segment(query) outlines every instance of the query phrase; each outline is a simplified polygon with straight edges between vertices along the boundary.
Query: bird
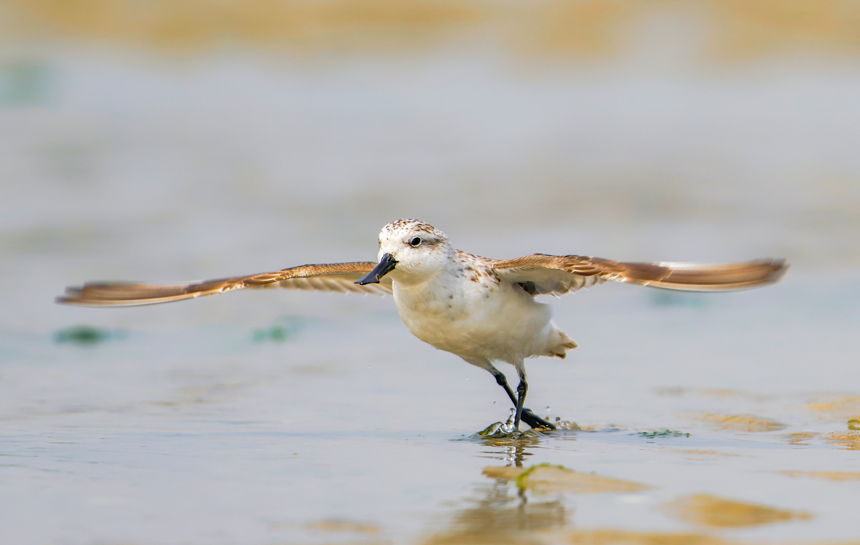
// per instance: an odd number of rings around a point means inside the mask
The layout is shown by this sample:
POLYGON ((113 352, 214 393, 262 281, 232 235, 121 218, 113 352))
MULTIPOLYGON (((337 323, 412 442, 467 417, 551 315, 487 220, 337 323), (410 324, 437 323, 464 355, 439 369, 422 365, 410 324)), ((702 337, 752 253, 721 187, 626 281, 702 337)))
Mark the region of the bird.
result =
POLYGON ((521 421, 536 429, 552 430, 556 427, 524 406, 528 388, 525 359, 540 356, 563 358, 578 345, 552 321, 552 307, 535 299, 541 295, 559 296, 606 282, 619 282, 669 290, 715 292, 746 289, 776 283, 788 269, 785 259, 765 259, 729 264, 704 264, 671 262, 635 263, 575 255, 534 254, 507 260, 489 259, 455 249, 446 234, 426 222, 414 219, 401 219, 385 225, 379 233, 377 261, 303 265, 264 273, 182 284, 160 285, 126 282, 89 282, 80 287, 67 287, 65 295, 56 298, 58 303, 100 307, 118 307, 166 303, 250 288, 281 288, 349 293, 391 294, 402 321, 416 338, 491 373, 509 397, 515 410, 513 428, 517 432, 521 421), (495 365, 504 362, 514 367, 520 380, 514 392, 505 375, 495 365))

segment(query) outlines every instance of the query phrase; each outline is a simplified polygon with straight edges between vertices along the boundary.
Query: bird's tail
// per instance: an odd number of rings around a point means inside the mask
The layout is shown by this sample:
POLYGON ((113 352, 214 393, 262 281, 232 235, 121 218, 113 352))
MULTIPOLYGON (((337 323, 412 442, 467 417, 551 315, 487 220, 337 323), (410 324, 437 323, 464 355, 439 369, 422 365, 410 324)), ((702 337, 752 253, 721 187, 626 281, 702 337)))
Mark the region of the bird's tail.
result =
POLYGON ((547 345, 548 352, 545 355, 562 359, 566 358, 566 350, 577 348, 577 344, 565 334, 553 326, 549 336, 549 341, 547 345))

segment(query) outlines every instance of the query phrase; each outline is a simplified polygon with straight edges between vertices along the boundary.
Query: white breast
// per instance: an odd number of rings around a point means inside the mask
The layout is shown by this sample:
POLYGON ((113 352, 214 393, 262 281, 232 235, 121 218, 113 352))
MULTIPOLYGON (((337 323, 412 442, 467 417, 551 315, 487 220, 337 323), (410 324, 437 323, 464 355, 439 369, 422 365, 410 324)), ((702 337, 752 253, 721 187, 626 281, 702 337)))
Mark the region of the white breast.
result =
POLYGON ((535 302, 533 298, 516 285, 500 282, 490 277, 469 278, 455 271, 444 274, 418 285, 405 286, 395 281, 393 287, 394 298, 401 318, 415 336, 439 349, 447 351, 467 359, 478 358, 507 361, 515 364, 524 358, 545 353, 551 313, 548 306, 535 302))

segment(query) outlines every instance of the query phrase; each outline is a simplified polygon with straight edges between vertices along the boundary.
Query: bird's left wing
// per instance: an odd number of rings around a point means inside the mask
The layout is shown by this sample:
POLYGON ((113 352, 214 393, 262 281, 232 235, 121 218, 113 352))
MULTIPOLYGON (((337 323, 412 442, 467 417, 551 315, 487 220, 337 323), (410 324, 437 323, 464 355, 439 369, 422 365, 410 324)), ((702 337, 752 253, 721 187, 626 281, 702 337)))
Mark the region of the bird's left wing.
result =
POLYGON ((607 281, 615 281, 673 290, 694 291, 726 291, 744 289, 777 282, 789 268, 783 259, 763 259, 749 262, 726 264, 703 264, 670 262, 652 263, 627 263, 598 258, 571 255, 561 256, 535 254, 515 259, 494 261, 492 267, 501 280, 519 284, 532 295, 547 294, 559 295, 607 281))
POLYGON ((68 287, 65 295, 57 298, 58 303, 92 306, 135 306, 170 302, 223 293, 244 288, 273 288, 278 287, 291 289, 382 294, 392 292, 391 279, 383 277, 379 283, 360 285, 354 283, 374 269, 376 262, 352 262, 346 263, 305 265, 267 273, 175 285, 158 285, 124 282, 99 282, 87 283, 80 287, 68 287))

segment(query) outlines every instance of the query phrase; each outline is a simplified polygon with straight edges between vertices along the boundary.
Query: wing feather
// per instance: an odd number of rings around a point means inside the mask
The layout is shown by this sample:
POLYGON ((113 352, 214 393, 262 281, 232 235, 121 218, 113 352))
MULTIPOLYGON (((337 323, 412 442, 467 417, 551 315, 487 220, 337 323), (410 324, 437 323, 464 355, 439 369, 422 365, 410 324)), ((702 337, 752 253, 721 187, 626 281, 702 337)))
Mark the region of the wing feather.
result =
POLYGON ((163 303, 212 295, 245 288, 280 288, 348 293, 364 293, 379 294, 392 293, 391 279, 383 277, 379 284, 358 285, 354 283, 368 273, 376 266, 376 262, 353 262, 347 263, 305 265, 272 272, 176 285, 158 285, 124 282, 99 282, 87 283, 80 287, 68 287, 65 295, 57 298, 58 303, 91 306, 133 306, 163 303))
POLYGON ((655 263, 627 263, 577 255, 559 256, 535 254, 515 259, 494 261, 493 268, 500 279, 514 283, 528 284, 528 293, 560 295, 607 281, 614 281, 672 290, 697 291, 725 291, 746 289, 777 282, 786 272, 788 266, 783 259, 762 259, 748 262, 727 264, 704 264, 665 262, 655 263))

